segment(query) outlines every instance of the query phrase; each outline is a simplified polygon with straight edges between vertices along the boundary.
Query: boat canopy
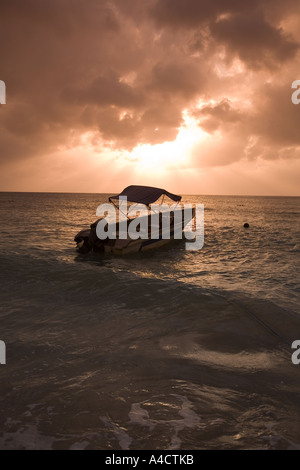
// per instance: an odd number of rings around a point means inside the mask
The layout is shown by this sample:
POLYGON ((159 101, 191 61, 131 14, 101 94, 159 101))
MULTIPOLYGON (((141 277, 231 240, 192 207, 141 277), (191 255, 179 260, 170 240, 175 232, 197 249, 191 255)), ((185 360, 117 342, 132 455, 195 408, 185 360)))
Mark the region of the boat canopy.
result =
POLYGON ((174 201, 181 201, 181 196, 176 195, 169 192, 163 189, 148 186, 130 185, 123 190, 120 194, 113 196, 109 197, 109 201, 112 202, 111 200, 115 199, 119 199, 119 197, 127 197, 127 201, 144 204, 148 206, 159 199, 163 195, 165 195, 174 201))

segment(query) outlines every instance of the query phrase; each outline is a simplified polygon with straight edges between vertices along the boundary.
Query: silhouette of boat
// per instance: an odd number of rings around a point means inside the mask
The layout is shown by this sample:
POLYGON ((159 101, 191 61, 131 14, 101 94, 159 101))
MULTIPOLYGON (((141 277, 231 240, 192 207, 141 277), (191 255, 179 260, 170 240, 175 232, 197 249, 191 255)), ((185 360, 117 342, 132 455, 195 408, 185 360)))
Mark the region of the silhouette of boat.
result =
POLYGON ((158 248, 168 243, 175 238, 182 238, 183 231, 187 224, 191 222, 195 215, 195 210, 193 207, 188 213, 184 212, 184 208, 179 205, 182 197, 171 193, 163 189, 147 186, 132 185, 125 188, 120 194, 109 197, 109 202, 118 210, 119 218, 112 222, 108 220, 103 216, 90 225, 90 228, 82 230, 75 236, 74 240, 77 245, 77 250, 81 253, 87 253, 90 251, 110 253, 117 255, 121 255, 158 248), (123 212, 123 208, 120 204, 124 201, 128 202, 143 205, 144 209, 144 214, 137 216, 136 213, 142 206, 134 206, 135 210, 135 214, 133 217, 123 212), (170 206, 164 203, 165 197, 177 203, 170 206), (160 204, 152 204, 158 201, 162 197, 160 204), (101 230, 99 230, 99 222, 101 225, 101 230), (119 205, 114 202, 119 200, 119 205))

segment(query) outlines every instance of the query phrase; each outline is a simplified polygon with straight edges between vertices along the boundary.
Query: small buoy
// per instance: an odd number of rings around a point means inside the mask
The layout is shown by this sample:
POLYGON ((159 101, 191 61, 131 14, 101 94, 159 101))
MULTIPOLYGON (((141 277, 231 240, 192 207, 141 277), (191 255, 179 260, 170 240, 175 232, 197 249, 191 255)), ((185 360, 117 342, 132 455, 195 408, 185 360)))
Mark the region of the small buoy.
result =
POLYGON ((244 223, 244 228, 249 228, 249 224, 248 223, 244 223))

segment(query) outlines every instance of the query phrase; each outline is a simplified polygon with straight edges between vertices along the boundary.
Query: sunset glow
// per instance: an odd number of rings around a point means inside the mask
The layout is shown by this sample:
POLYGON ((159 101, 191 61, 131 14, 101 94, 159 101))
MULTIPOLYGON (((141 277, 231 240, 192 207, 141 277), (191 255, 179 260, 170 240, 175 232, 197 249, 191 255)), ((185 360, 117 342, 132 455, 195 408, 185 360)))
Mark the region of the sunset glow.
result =
POLYGON ((299 195, 299 185, 294 179, 300 172, 300 106, 297 100, 292 101, 292 84, 299 80, 300 61, 299 2, 294 0, 285 3, 277 1, 226 4, 218 0, 214 2, 157 0, 134 1, 112 0, 67 1, 62 8, 60 1, 46 2, 46 6, 35 0, 28 7, 19 1, 1 3, 1 58, 0 78, 6 88, 6 101, 0 107, 1 190, 24 191, 108 192, 120 190, 128 184, 159 184, 182 193, 299 195))
POLYGON ((204 138, 205 134, 197 125, 195 120, 186 115, 184 121, 184 126, 179 129, 176 138, 172 141, 154 145, 148 144, 139 145, 133 149, 130 155, 136 161, 137 171, 146 170, 152 173, 154 178, 158 171, 158 170, 166 172, 171 169, 186 168, 189 166, 189 161, 190 153, 194 145, 200 142, 204 138))

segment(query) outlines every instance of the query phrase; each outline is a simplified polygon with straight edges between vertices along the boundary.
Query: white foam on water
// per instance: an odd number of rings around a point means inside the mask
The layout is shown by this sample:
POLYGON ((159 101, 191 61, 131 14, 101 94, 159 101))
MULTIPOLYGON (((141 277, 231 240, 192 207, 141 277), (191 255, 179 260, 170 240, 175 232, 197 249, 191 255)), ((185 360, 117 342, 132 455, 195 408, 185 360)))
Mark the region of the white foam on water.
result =
POLYGON ((167 420, 151 419, 147 410, 142 407, 147 401, 132 404, 130 412, 129 411, 130 424, 149 427, 150 432, 159 424, 169 425, 173 432, 170 439, 171 441, 168 450, 180 449, 181 445, 181 440, 178 433, 186 428, 193 428, 198 426, 200 422, 200 418, 194 411, 192 408, 192 404, 187 397, 177 394, 171 394, 181 401, 181 407, 178 413, 181 418, 167 420))
POLYGON ((108 417, 102 416, 100 418, 105 425, 112 430, 119 443, 120 448, 123 450, 128 450, 130 449, 130 445, 132 441, 131 437, 127 434, 127 432, 123 430, 120 426, 116 424, 108 417))
POLYGON ((142 426, 149 427, 149 430, 152 431, 156 425, 156 422, 155 422, 150 419, 148 411, 142 408, 141 403, 133 403, 131 407, 131 409, 129 413, 130 423, 132 424, 136 424, 142 426))

